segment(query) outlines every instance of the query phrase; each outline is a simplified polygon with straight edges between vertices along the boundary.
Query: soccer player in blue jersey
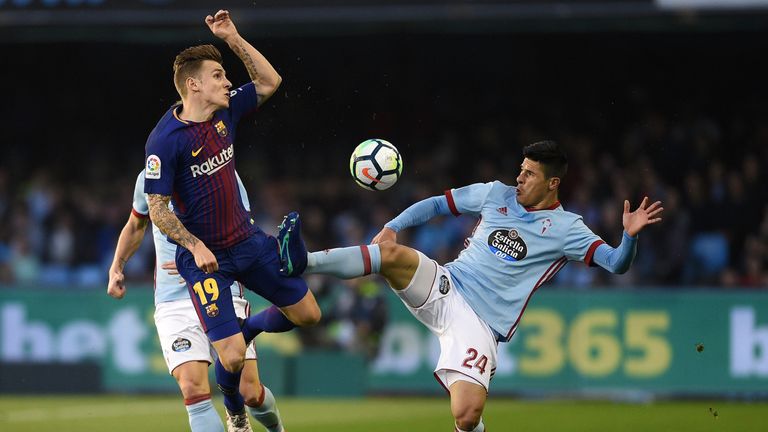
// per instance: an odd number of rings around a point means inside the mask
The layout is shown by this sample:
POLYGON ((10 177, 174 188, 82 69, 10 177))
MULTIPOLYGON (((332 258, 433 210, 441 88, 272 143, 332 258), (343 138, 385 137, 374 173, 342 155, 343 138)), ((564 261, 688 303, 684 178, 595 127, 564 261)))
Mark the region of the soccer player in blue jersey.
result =
POLYGON ((176 256, 178 271, 187 283, 190 296, 199 318, 218 355, 216 366, 217 381, 225 396, 225 402, 236 393, 248 341, 260 331, 286 331, 298 325, 312 325, 320 320, 320 309, 304 281, 300 277, 286 278, 279 276, 280 262, 276 240, 251 223, 249 214, 243 207, 235 175, 235 152, 234 141, 237 123, 273 95, 281 82, 281 77, 263 55, 240 36, 227 11, 222 10, 204 19, 212 33, 224 41, 241 60, 252 81, 234 90, 226 77, 219 51, 211 45, 191 47, 178 54, 174 62, 174 82, 182 103, 167 111, 150 134, 146 146, 145 191, 148 195, 149 211, 152 222, 179 247, 176 256), (242 330, 234 312, 230 287, 236 279, 274 305, 248 319, 242 330), (172 198, 173 212, 168 208, 172 198))
MULTIPOLYGON (((191 432, 216 432, 223 431, 222 423, 211 401, 210 386, 208 380, 208 365, 214 362, 212 347, 203 329, 189 295, 184 280, 179 277, 174 263, 177 246, 169 242, 154 224, 152 230, 156 254, 155 283, 155 323, 164 358, 170 373, 176 379, 183 396, 188 413, 191 432)), ((245 409, 245 401, 249 401, 248 408, 254 418, 272 432, 283 432, 282 422, 272 392, 259 381, 255 347, 253 341, 247 349, 238 397, 239 407, 227 407, 227 430, 231 432, 251 431, 245 409)), ((137 177, 134 192, 132 212, 119 237, 109 274, 108 295, 118 299, 124 298, 126 291, 123 268, 142 243, 148 222, 149 209, 144 188, 145 179, 143 170, 137 177)), ((240 285, 236 282, 230 288, 237 316, 244 320, 249 314, 249 304, 245 299, 240 285)), ((244 207, 249 211, 250 207, 245 189, 236 173, 237 181, 244 207)))
POLYGON ((541 285, 548 281, 569 261, 580 261, 590 265, 598 265, 614 273, 626 272, 635 257, 638 233, 646 226, 660 221, 661 203, 648 204, 647 196, 634 212, 630 212, 630 202, 624 201, 623 218, 624 233, 621 243, 617 248, 609 246, 586 226, 580 216, 564 210, 558 199, 558 189, 567 171, 567 155, 554 141, 541 141, 525 147, 517 186, 508 186, 498 181, 471 185, 446 191, 444 195, 432 197, 414 204, 388 223, 369 245, 335 249, 307 254, 300 236, 300 220, 295 211, 288 215, 288 227, 281 232, 283 272, 292 276, 302 272, 328 274, 347 279, 374 273, 381 274, 410 311, 439 338, 441 353, 434 375, 449 393, 456 431, 485 431, 482 416, 490 381, 497 366, 497 342, 509 342, 532 295, 541 285), (403 229, 424 223, 437 215, 464 214, 479 217, 479 221, 464 249, 454 261, 442 266, 418 251, 396 243, 396 234, 403 229))

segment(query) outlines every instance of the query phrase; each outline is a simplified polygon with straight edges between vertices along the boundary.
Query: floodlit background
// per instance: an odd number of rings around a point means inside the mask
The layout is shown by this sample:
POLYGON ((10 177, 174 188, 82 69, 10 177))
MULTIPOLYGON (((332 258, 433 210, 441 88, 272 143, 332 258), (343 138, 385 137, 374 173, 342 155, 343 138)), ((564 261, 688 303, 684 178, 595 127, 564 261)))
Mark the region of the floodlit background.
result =
MULTIPOLYGON (((571 166, 560 197, 566 210, 582 214, 588 226, 614 246, 620 241, 622 200, 637 204, 645 195, 664 201, 664 222, 643 232, 633 269, 620 277, 572 262, 534 296, 512 343, 499 345, 500 362, 492 387, 485 424, 502 432, 521 424, 531 430, 605 430, 598 418, 633 418, 614 402, 641 402, 640 415, 621 430, 639 429, 754 430, 768 387, 768 73, 768 0, 551 1, 365 0, 214 2, 198 0, 0 0, 0 119, 0 430, 87 430, 107 424, 111 430, 185 430, 186 419, 175 381, 167 373, 153 326, 153 247, 150 235, 126 268, 128 296, 120 302, 106 296, 106 276, 118 235, 130 212, 134 180, 143 166, 145 138, 166 109, 177 100, 170 69, 176 52, 193 44, 214 43, 222 50, 229 79, 236 85, 247 81, 247 72, 223 43, 211 35, 202 18, 227 7, 240 32, 271 61, 284 79, 281 89, 254 115, 240 124, 236 146, 237 168, 246 185, 256 222, 270 234, 288 210, 299 209, 310 250, 366 243, 390 219, 413 202, 459 186, 498 179, 514 185, 524 144, 555 138, 569 150, 571 166), (363 190, 349 177, 349 154, 366 138, 385 138, 397 146, 404 158, 404 174, 396 186, 382 193, 363 190), (534 412, 545 422, 519 423, 534 412), (115 414, 130 410, 129 423, 115 414)), ((448 402, 431 373, 438 352, 436 339, 411 318, 380 278, 345 281, 313 276, 307 279, 325 314, 319 327, 258 337, 262 378, 285 404, 284 414, 290 430, 307 431, 344 424, 350 430, 450 430, 448 402), (380 417, 382 405, 402 414, 380 417), (358 423, 341 421, 355 411, 359 407, 358 423)), ((445 264, 456 256, 477 221, 464 217, 438 219, 399 235, 399 239, 445 264)), ((251 294, 255 311, 266 304, 251 294)))

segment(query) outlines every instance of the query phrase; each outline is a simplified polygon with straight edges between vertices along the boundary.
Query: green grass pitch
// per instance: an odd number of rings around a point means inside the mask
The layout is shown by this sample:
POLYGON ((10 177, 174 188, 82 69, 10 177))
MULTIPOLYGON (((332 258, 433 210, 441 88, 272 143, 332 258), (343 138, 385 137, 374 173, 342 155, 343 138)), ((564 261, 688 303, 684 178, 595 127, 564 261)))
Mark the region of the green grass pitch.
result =
MULTIPOLYGON (((488 432, 533 432, 620 431, 624 432, 675 431, 724 431, 731 432, 764 430, 768 403, 745 403, 718 401, 658 402, 644 404, 558 400, 530 400, 490 398, 484 416, 488 432)), ((112 395, 108 396, 0 396, 0 432, 38 431, 73 432, 105 431, 112 432, 188 431, 186 412, 180 397, 171 396, 112 395)), ((447 398, 404 398, 329 399, 302 399, 280 398, 278 402, 289 432, 387 432, 394 431, 449 432, 453 431, 447 398)), ((223 411, 221 399, 214 399, 218 410, 223 411)))

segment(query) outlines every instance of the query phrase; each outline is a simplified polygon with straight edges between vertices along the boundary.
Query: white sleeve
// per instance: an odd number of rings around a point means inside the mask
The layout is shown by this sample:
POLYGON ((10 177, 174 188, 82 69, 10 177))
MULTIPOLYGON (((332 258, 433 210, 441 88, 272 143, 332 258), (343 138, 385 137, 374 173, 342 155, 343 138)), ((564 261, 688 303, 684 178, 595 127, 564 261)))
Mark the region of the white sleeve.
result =
POLYGON ((147 200, 146 195, 144 192, 144 186, 145 180, 144 171, 142 170, 139 174, 137 178, 134 190, 133 199, 133 213, 140 217, 148 217, 149 213, 149 209, 147 200))
POLYGON ((242 202, 246 210, 249 214, 251 210, 249 201, 246 190, 242 181, 240 177, 236 171, 235 172, 236 178, 237 180, 242 202))

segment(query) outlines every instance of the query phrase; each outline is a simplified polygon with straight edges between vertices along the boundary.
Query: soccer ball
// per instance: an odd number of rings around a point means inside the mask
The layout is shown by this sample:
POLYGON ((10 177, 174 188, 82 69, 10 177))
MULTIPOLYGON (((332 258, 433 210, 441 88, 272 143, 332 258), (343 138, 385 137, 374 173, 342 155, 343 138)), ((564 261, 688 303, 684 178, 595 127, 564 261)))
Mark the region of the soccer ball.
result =
POLYGON ((394 185, 401 175, 403 164, 401 156, 396 147, 384 139, 368 139, 357 146, 350 157, 350 171, 357 184, 366 189, 377 190, 385 190, 394 185))

